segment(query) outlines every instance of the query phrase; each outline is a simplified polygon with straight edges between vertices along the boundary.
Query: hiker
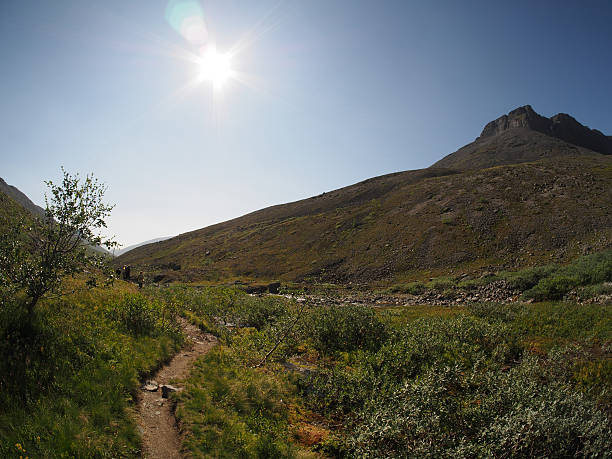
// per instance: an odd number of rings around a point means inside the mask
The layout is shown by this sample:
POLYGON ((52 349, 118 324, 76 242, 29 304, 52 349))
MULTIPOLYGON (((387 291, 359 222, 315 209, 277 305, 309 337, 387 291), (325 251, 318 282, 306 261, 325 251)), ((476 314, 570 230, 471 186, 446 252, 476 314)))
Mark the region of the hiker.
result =
POLYGON ((139 289, 142 289, 144 282, 144 275, 142 271, 138 274, 137 281, 139 289))
POLYGON ((131 269, 130 265, 126 265, 125 267, 124 265, 124 280, 129 281, 130 281, 131 277, 130 273, 131 269))

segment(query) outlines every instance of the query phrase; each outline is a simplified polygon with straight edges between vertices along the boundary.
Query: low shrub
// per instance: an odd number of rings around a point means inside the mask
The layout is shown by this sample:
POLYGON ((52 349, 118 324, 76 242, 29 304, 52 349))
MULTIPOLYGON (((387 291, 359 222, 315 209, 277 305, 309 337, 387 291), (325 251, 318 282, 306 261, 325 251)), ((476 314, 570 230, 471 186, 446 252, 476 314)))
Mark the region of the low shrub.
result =
POLYGON ((561 299, 572 289, 581 284, 581 279, 577 276, 570 276, 562 274, 558 274, 540 280, 537 285, 536 285, 524 293, 523 297, 529 299, 533 299, 537 301, 552 300, 557 300, 561 299))
POLYGON ((564 383, 548 380, 541 370, 541 362, 529 357, 517 367, 505 373, 491 370, 476 371, 460 366, 434 366, 418 378, 410 380, 387 397, 376 398, 358 414, 359 421, 349 439, 353 456, 362 457, 575 457, 579 456, 596 457, 612 449, 612 433, 609 421, 593 402, 564 383))
POLYGON ((546 265, 544 266, 534 267, 515 272, 506 272, 500 273, 500 277, 506 280, 509 287, 516 290, 523 292, 537 285, 540 280, 549 276, 556 272, 560 268, 556 265, 546 265))
POLYGON ((413 295, 418 295, 423 293, 426 289, 425 285, 419 281, 415 281, 407 284, 396 284, 390 287, 388 290, 391 293, 405 293, 413 295))
POLYGON ((425 284, 425 287, 436 290, 442 291, 447 289, 451 289, 456 286, 456 282, 453 278, 447 277, 439 277, 441 278, 436 278, 425 284))
POLYGON ((125 294, 121 300, 107 305, 107 317, 120 325, 127 332, 137 336, 155 336, 167 332, 171 332, 178 333, 178 325, 176 321, 178 312, 173 303, 169 303, 157 300, 153 300, 141 294, 125 294))
POLYGON ((307 311, 302 327, 303 335, 312 342, 314 347, 323 354, 341 351, 347 352, 359 349, 376 350, 385 340, 388 335, 388 327, 370 307, 354 305, 334 305, 317 307, 307 311))

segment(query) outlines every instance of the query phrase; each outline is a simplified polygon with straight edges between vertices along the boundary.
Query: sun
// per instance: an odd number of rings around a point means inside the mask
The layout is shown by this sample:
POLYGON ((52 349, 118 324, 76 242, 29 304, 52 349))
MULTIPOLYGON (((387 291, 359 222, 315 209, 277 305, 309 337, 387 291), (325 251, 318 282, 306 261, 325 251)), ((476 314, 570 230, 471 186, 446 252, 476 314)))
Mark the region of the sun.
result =
POLYGON ((216 48, 209 46, 203 53, 198 61, 199 69, 199 77, 200 81, 210 81, 214 89, 220 89, 232 77, 233 73, 231 66, 231 58, 229 54, 226 54, 217 52, 216 48))

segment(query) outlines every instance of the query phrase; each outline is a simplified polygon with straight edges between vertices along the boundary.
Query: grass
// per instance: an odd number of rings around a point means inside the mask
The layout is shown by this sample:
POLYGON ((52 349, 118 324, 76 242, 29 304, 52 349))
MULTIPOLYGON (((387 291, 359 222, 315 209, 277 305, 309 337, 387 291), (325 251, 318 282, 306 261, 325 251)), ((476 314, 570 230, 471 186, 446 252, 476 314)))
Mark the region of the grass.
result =
POLYGON ((296 457, 297 449, 291 442, 288 430, 288 401, 295 395, 290 385, 280 377, 276 377, 244 366, 240 358, 227 346, 219 346, 197 362, 186 383, 186 391, 177 397, 181 403, 177 416, 183 428, 187 433, 184 446, 193 457, 214 457, 218 458, 255 457, 285 458, 296 457))
MULTIPOLYGON (((3 303, 3 318, 0 328, 3 360, 0 364, 0 457, 134 457, 140 454, 140 439, 136 429, 132 410, 140 379, 151 373, 174 354, 183 339, 169 323, 160 323, 145 333, 134 333, 112 316, 132 298, 150 307, 150 303, 135 293, 133 287, 119 282, 113 289, 85 290, 61 299, 47 300, 38 306, 35 318, 27 322, 15 312, 7 316, 9 304, 3 303)), ((69 287, 80 287, 80 282, 74 280, 69 287)))

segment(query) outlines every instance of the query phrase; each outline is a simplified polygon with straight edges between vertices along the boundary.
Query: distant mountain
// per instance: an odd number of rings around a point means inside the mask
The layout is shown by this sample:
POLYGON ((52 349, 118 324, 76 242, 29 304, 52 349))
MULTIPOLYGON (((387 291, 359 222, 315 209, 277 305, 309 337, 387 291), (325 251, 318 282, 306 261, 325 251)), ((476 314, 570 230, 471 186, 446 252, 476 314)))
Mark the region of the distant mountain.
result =
POLYGON ((114 256, 118 257, 119 256, 124 254, 138 247, 148 244, 152 244, 154 243, 163 241, 171 238, 173 236, 165 236, 167 237, 162 237, 149 240, 136 244, 128 246, 124 248, 120 249, 114 251, 114 256))
POLYGON ((42 208, 34 204, 27 196, 14 186, 9 185, 0 177, 0 191, 10 197, 24 208, 33 214, 39 216, 44 216, 46 212, 42 208))
POLYGON ((446 274, 503 268, 509 269, 554 261, 564 262, 584 253, 612 247, 612 157, 606 148, 610 137, 585 127, 566 114, 545 119, 527 105, 488 123, 476 141, 447 156, 428 169, 396 173, 374 178, 308 199, 267 208, 229 221, 180 235, 164 241, 139 247, 119 257, 116 263, 134 265, 167 278, 185 280, 278 279, 290 281, 311 281, 381 283, 446 274))

